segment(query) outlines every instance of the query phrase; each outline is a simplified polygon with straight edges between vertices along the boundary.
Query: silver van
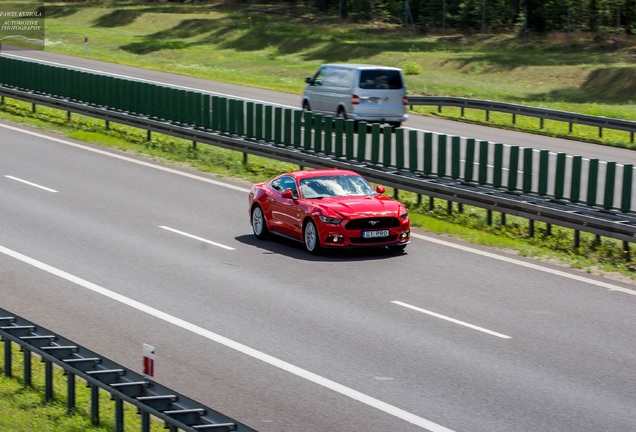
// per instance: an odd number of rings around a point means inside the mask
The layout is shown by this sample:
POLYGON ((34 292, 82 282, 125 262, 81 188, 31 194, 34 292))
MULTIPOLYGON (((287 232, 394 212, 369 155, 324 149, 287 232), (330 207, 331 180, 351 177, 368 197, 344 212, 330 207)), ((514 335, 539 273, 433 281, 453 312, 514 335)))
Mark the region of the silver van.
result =
POLYGON ((341 118, 368 122, 385 123, 397 127, 408 118, 406 107, 408 103, 402 70, 398 68, 373 65, 355 64, 326 64, 321 66, 315 74, 305 80, 307 84, 304 89, 302 99, 302 109, 341 118))

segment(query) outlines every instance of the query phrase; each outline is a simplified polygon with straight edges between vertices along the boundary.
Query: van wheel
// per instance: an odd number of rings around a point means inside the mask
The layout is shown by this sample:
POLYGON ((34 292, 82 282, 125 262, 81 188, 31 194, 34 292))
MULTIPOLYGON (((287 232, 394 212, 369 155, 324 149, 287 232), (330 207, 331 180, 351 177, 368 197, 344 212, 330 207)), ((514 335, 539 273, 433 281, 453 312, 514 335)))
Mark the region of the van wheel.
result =
POLYGON ((304 100, 306 101, 303 101, 302 108, 305 111, 311 111, 311 108, 308 101, 304 100))
POLYGON ((388 122, 388 125, 394 128, 398 128, 401 127, 401 122, 388 122))
POLYGON ((344 108, 340 107, 339 106, 336 117, 339 118, 341 118, 345 120, 347 119, 347 116, 345 111, 344 108))

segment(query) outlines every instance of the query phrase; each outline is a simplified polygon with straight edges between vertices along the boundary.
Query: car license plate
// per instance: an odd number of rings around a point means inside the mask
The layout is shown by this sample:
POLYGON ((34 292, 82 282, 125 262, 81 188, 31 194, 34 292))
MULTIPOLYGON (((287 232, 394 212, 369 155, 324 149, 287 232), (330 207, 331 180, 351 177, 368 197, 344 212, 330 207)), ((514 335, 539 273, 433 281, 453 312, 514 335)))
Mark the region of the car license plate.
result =
POLYGON ((389 230, 378 230, 376 231, 363 231, 362 234, 362 238, 367 238, 365 239, 373 238, 377 238, 388 237, 389 235, 389 230))

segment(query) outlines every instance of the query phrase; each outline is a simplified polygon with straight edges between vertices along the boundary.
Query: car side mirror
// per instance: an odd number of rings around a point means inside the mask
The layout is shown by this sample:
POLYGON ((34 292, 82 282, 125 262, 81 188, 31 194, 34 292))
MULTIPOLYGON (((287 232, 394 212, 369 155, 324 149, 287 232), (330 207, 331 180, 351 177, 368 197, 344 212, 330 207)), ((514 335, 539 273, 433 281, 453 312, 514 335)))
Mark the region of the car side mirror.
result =
POLYGON ((292 193, 291 189, 286 189, 286 190, 282 192, 281 197, 287 199, 294 199, 293 193, 292 193))
POLYGON ((311 77, 306 77, 305 79, 305 83, 312 85, 313 85, 313 81, 311 77))
POLYGON ((383 186, 379 185, 377 186, 376 187, 376 192, 379 194, 383 194, 385 192, 385 188, 383 186))

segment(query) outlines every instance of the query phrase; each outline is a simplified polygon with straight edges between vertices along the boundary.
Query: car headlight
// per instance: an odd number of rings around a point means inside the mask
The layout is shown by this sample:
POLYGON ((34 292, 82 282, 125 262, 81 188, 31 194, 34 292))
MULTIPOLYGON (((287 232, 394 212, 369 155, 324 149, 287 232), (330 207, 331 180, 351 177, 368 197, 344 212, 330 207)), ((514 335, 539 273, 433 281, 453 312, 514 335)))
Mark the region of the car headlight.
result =
POLYGON ((408 211, 404 213, 405 214, 400 215, 400 217, 403 221, 407 220, 409 216, 408 211))
POLYGON ((323 223, 330 224, 338 224, 343 220, 340 218, 336 218, 323 216, 319 216, 319 218, 323 223))

